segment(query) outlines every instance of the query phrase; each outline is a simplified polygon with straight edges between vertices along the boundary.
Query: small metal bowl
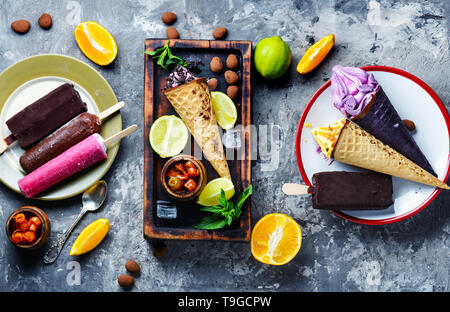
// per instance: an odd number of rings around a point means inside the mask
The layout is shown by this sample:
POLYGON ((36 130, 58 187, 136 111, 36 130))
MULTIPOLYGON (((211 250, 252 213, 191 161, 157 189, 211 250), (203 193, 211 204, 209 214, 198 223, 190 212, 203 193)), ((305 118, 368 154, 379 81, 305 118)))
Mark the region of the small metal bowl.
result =
POLYGON ((161 183, 169 195, 173 198, 180 201, 190 201, 195 199, 200 193, 203 188, 206 184, 207 180, 207 175, 206 170, 204 166, 200 160, 191 155, 186 155, 182 154, 173 157, 166 162, 162 169, 161 174, 161 183), (167 172, 170 167, 174 164, 178 162, 185 161, 189 160, 196 166, 199 171, 199 176, 197 186, 194 191, 187 193, 183 193, 179 194, 171 190, 167 183, 168 179, 166 177, 167 172))
POLYGON ((45 212, 38 208, 33 206, 24 206, 17 209, 11 214, 6 223, 6 233, 9 240, 17 247, 22 249, 33 250, 37 249, 45 244, 48 239, 51 229, 50 225, 50 221, 48 217, 45 212), (14 231, 14 217, 20 213, 24 213, 28 219, 29 218, 34 216, 38 217, 41 222, 41 224, 36 232, 36 240, 32 243, 25 243, 17 244, 12 241, 12 235, 14 231))

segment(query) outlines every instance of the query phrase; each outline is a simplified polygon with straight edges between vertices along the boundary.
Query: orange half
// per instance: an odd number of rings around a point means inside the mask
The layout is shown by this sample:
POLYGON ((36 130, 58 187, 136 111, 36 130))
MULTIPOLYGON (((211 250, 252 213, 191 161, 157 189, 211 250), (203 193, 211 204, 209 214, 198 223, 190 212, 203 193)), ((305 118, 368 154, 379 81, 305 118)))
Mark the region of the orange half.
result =
POLYGON ((113 62, 117 55, 117 45, 113 37, 104 27, 97 23, 92 21, 88 21, 78 24, 74 31, 74 35, 77 43, 82 52, 92 61, 99 65, 104 66, 113 62))
POLYGON ((258 221, 252 230, 251 243, 251 251, 253 256, 259 261, 266 264, 277 265, 282 265, 287 263, 293 259, 299 251, 302 243, 302 236, 300 227, 296 221, 286 214, 274 213, 265 216, 258 221))
POLYGON ((314 44, 307 50, 302 58, 298 64, 297 71, 301 74, 306 74, 310 72, 316 68, 323 60, 333 47, 335 42, 335 38, 334 34, 330 34, 320 40, 314 44))

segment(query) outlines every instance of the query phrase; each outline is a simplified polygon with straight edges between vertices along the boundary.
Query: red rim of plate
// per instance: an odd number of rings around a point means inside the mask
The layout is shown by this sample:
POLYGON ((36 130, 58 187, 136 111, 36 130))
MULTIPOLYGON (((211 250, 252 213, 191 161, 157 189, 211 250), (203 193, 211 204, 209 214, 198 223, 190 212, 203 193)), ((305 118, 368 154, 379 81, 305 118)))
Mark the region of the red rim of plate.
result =
MULTIPOLYGON (((362 66, 361 68, 367 71, 383 71, 393 73, 410 79, 424 89, 431 97, 439 108, 445 120, 450 142, 450 117, 443 103, 434 91, 424 82, 415 76, 405 71, 393 67, 372 65, 370 66, 362 66)), ((331 211, 335 214, 347 220, 361 224, 378 225, 393 223, 403 220, 416 214, 419 212, 432 202, 440 192, 442 189, 436 188, 425 201, 409 212, 401 215, 390 218, 375 220, 364 219, 348 215, 340 211, 331 211)), ((320 95, 332 84, 330 80, 319 88, 309 101, 304 110, 300 119, 296 137, 296 152, 299 169, 302 177, 305 183, 310 186, 312 185, 308 178, 304 169, 300 151, 300 140, 304 126, 305 120, 310 109, 320 95)), ((449 158, 447 162, 446 172, 443 181, 446 181, 450 173, 450 148, 449 150, 449 158)))

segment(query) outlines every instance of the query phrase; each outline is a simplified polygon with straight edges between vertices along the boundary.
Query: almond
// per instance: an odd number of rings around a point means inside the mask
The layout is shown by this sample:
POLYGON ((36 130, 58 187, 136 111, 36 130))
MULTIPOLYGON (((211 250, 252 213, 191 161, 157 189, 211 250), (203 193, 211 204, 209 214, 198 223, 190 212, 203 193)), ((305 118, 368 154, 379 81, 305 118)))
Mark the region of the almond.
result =
POLYGON ((167 37, 169 39, 177 39, 179 38, 179 34, 177 30, 173 27, 168 27, 166 31, 167 37))
POLYGON ((131 273, 138 274, 140 273, 140 268, 139 264, 136 261, 130 260, 126 262, 125 267, 127 271, 131 273))
POLYGON ((164 12, 161 17, 162 21, 167 25, 172 25, 177 19, 177 15, 175 13, 171 12, 164 12))
POLYGON ((133 276, 127 274, 123 274, 118 277, 118 282, 120 286, 124 288, 128 288, 132 286, 134 284, 134 280, 133 276))
POLYGON ((215 29, 213 33, 213 37, 217 40, 223 39, 227 34, 227 28, 223 27, 219 27, 215 29))
POLYGON ((39 25, 44 29, 48 29, 51 28, 52 24, 52 18, 49 14, 45 13, 41 15, 41 16, 38 20, 39 25))
POLYGON ((239 65, 239 61, 235 54, 230 54, 227 58, 226 62, 226 66, 230 69, 236 69, 239 65))
POLYGON ((239 80, 239 76, 234 72, 230 70, 229 70, 224 73, 225 78, 226 82, 231 85, 234 84, 236 84, 239 80))
POLYGON ((406 127, 409 131, 414 131, 416 128, 415 123, 413 121, 406 119, 404 119, 403 122, 406 127))
POLYGON ((213 57, 210 63, 210 67, 211 71, 215 73, 219 73, 222 72, 223 68, 223 64, 220 58, 216 56, 217 57, 213 57))
POLYGON ((234 100, 235 99, 237 98, 239 91, 239 87, 235 85, 231 85, 229 86, 228 86, 227 90, 227 94, 230 98, 234 100))
POLYGON ((207 83, 210 90, 211 91, 215 91, 217 88, 218 84, 218 80, 216 78, 212 78, 208 80, 207 83))
POLYGON ((15 32, 20 34, 24 34, 28 32, 30 28, 30 22, 24 19, 19 19, 21 20, 14 21, 11 25, 11 27, 15 32))

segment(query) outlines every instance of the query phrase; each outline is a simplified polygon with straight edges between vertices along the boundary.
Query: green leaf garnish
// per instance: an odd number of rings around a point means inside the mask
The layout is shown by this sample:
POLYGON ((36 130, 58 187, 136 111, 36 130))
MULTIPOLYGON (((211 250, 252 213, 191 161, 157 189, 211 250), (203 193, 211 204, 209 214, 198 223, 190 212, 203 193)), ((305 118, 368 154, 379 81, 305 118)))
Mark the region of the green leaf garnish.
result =
POLYGON ((167 41, 165 45, 163 47, 156 49, 153 51, 141 51, 141 52, 150 56, 153 58, 157 59, 157 64, 163 68, 167 71, 170 71, 170 68, 175 65, 181 65, 186 67, 188 65, 183 59, 172 54, 172 52, 170 48, 169 47, 169 42, 171 41, 167 41))
POLYGON ((242 207, 249 196, 252 195, 252 185, 251 185, 241 193, 236 203, 231 200, 226 200, 225 193, 223 189, 221 191, 221 195, 219 199, 219 204, 214 206, 203 207, 199 210, 202 211, 213 213, 212 215, 202 218, 199 224, 198 224, 193 227, 197 229, 210 230, 214 230, 222 228, 226 226, 230 226, 232 222, 239 219, 242 213, 242 207))

